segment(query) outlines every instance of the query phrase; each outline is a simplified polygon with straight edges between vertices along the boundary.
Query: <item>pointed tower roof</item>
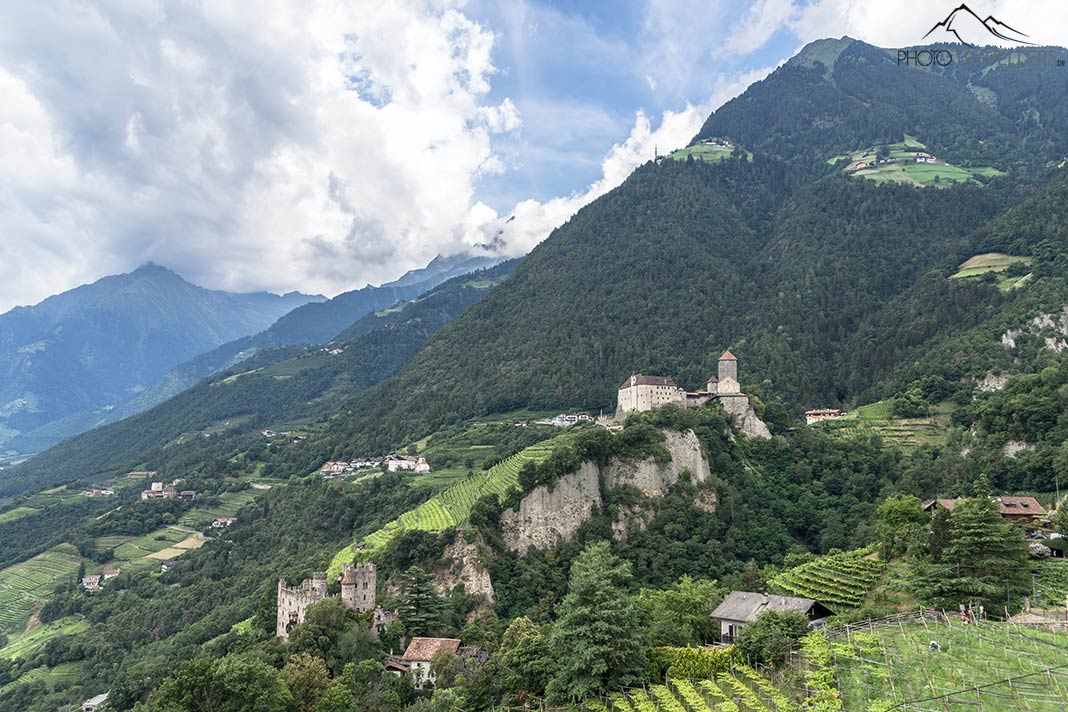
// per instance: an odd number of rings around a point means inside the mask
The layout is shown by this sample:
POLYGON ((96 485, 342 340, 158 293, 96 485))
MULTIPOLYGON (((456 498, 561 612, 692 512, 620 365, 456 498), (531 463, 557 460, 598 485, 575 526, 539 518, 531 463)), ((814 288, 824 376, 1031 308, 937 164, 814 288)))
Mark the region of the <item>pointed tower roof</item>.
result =
POLYGON ((724 352, 718 360, 721 361, 729 360, 730 361, 737 361, 737 357, 735 357, 729 350, 724 352))
POLYGON ((354 570, 350 565, 344 567, 340 580, 341 584, 356 584, 356 579, 354 570))

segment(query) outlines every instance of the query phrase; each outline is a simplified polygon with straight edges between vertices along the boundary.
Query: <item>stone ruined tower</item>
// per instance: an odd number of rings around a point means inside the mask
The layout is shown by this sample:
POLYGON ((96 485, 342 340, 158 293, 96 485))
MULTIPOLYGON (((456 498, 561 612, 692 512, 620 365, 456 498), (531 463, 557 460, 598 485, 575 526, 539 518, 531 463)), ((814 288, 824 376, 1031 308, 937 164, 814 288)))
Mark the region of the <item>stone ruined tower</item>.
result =
POLYGON ((375 588, 378 583, 378 574, 373 563, 369 561, 365 564, 357 564, 352 570, 356 584, 354 598, 354 611, 361 614, 365 611, 373 611, 375 607, 375 588))
POLYGON ((737 394, 741 392, 738 380, 738 369, 737 358, 729 351, 725 351, 718 361, 718 375, 717 392, 720 394, 737 394))
POLYGON ((289 633, 293 627, 303 622, 305 613, 308 607, 327 596, 327 581, 325 572, 314 572, 313 579, 303 581, 299 587, 289 588, 284 578, 278 581, 277 596, 276 635, 284 640, 288 639, 289 633))
POLYGON ((342 566, 342 573, 340 579, 340 585, 341 591, 340 595, 342 604, 345 608, 356 610, 357 600, 356 588, 357 586, 357 580, 355 574, 355 570, 352 564, 347 563, 342 566))
POLYGON ((313 572, 312 589, 314 595, 321 599, 327 596, 328 585, 326 572, 313 572))

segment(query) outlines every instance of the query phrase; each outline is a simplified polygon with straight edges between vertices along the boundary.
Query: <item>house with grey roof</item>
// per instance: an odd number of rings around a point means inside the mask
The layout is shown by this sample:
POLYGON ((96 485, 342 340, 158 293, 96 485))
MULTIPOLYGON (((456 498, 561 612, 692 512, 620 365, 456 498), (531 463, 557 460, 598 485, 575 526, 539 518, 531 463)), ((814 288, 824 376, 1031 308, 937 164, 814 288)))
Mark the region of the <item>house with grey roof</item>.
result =
POLYGON ((835 613, 824 605, 811 599, 790 597, 749 592, 734 591, 711 614, 711 619, 719 621, 722 642, 731 642, 745 625, 754 621, 758 616, 767 611, 781 611, 794 610, 807 617, 811 627, 822 628, 827 618, 835 613))

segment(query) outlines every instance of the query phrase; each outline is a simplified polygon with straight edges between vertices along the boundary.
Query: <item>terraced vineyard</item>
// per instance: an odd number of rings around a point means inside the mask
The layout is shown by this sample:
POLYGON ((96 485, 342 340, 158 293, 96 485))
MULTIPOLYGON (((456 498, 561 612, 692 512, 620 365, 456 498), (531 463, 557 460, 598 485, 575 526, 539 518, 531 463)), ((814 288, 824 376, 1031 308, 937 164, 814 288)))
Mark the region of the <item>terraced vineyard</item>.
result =
MULTIPOLYGON (((362 540, 364 551, 369 553, 382 548, 405 530, 440 531, 467 523, 471 508, 478 499, 487 494, 502 495, 518 483, 518 475, 525 462, 544 460, 561 441, 560 437, 531 446, 495 465, 489 470, 466 479, 450 487, 367 536, 362 540)), ((352 559, 352 547, 347 547, 335 555, 328 572, 332 576, 339 573, 342 565, 352 559)))
POLYGON ((39 625, 21 634, 12 636, 12 640, 4 647, 0 649, 0 658, 13 659, 28 657, 50 641, 65 635, 74 635, 88 630, 89 626, 85 620, 78 616, 69 616, 46 624, 39 625))
POLYGON ((834 610, 838 607, 858 607, 879 578, 885 566, 884 562, 870 557, 869 550, 857 550, 840 554, 825 556, 785 571, 771 581, 772 586, 789 594, 810 598, 826 605, 834 610))
POLYGON ((645 689, 636 689, 610 696, 607 706, 597 702, 586 704, 589 710, 616 712, 793 712, 798 708, 768 680, 751 668, 740 666, 731 673, 716 674, 715 679, 694 681, 678 679, 669 680, 667 685, 652 685, 645 689))
POLYGON ((60 581, 76 574, 82 561, 73 546, 64 544, 48 550, 24 562, 10 566, 0 572, 0 630, 16 631, 25 626, 34 607, 44 601, 60 581))
POLYGON ((51 668, 45 667, 35 668, 27 672, 0 688, 0 693, 19 685, 31 683, 42 683, 50 687, 67 686, 81 679, 85 666, 85 662, 67 662, 51 668))
POLYGON ((952 619, 942 622, 924 620, 832 635, 834 679, 838 680, 844 710, 884 708, 896 703, 901 709, 946 712, 953 710, 970 709, 1004 712, 1027 710, 1034 712, 1063 712, 1068 695, 1068 631, 1055 628, 1045 630, 995 622, 964 625, 952 619), (931 640, 938 644, 938 650, 930 650, 931 640))
POLYGON ((945 443, 952 426, 951 414, 955 407, 947 402, 933 407, 931 414, 925 417, 909 418, 893 418, 891 401, 885 400, 857 408, 839 419, 821 422, 813 426, 844 438, 854 438, 878 435, 885 441, 906 449, 924 445, 937 445, 945 443))

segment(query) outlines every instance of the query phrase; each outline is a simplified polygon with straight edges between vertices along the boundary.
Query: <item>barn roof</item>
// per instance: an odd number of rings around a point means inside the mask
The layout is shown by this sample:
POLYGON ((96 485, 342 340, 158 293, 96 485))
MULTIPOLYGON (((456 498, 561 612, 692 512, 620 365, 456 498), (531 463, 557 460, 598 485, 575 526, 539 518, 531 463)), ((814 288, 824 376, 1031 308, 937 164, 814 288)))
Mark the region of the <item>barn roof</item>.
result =
POLYGON ((414 637, 402 657, 403 662, 424 661, 431 661, 438 652, 446 650, 452 653, 456 653, 461 643, 458 639, 414 637))
POLYGON ((749 592, 734 591, 711 614, 712 618, 719 619, 750 622, 754 620, 762 613, 766 611, 779 611, 794 610, 807 616, 816 607, 822 605, 811 599, 790 597, 749 592))

